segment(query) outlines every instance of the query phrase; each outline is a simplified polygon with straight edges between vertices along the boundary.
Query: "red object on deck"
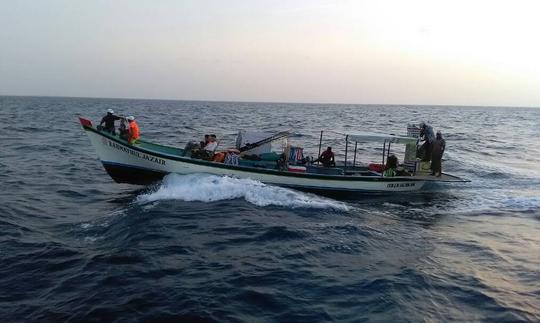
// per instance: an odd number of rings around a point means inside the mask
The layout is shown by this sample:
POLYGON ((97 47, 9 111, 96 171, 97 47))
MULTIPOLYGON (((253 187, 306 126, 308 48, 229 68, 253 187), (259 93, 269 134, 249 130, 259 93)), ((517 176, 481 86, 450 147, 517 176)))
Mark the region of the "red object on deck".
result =
POLYGON ((82 126, 85 127, 92 127, 92 122, 90 120, 79 117, 79 120, 82 126))
POLYGON ((385 170, 385 166, 383 164, 371 163, 368 165, 368 169, 371 171, 375 171, 381 173, 385 170))
POLYGON ((302 166, 297 166, 289 165, 288 167, 288 171, 291 172, 296 172, 305 173, 306 171, 306 167, 302 166))

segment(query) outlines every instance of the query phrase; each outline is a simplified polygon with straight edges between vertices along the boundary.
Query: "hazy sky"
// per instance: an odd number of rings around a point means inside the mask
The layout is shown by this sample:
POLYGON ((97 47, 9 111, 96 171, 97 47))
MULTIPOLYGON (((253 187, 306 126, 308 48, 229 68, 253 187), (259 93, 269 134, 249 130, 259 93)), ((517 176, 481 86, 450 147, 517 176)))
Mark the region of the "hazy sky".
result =
POLYGON ((87 1, 0 0, 0 94, 70 96, 297 102, 374 103, 540 106, 540 0, 516 0, 510 1, 459 0, 333 1, 299 0, 267 1, 248 0, 184 1, 91 0, 87 1))

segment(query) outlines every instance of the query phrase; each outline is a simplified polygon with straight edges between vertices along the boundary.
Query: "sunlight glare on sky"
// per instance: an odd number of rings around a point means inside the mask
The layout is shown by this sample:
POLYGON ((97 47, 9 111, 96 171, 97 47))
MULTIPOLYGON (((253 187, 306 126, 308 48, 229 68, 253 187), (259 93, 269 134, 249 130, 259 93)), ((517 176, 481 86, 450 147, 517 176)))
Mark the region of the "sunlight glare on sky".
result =
POLYGON ((540 106, 540 43, 538 39, 540 2, 531 0, 501 1, 428 0, 334 1, 299 0, 291 1, 209 1, 136 0, 96 1, 58 0, 22 1, 0 1, 0 95, 34 95, 256 101, 343 103, 486 105, 509 106, 540 106))

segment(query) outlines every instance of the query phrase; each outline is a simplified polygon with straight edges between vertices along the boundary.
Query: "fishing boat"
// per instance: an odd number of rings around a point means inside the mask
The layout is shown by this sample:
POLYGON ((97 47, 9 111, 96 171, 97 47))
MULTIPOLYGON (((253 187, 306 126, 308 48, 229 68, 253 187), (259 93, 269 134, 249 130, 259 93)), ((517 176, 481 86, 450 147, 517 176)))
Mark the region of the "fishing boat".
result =
MULTIPOLYGON (((147 185, 160 180, 169 173, 188 174, 200 173, 251 179, 274 185, 322 193, 389 192, 405 192, 421 190, 433 183, 461 183, 469 181, 454 175, 443 173, 441 177, 430 176, 415 157, 405 158, 403 166, 409 168, 403 175, 385 176, 384 165, 390 154, 392 145, 401 144, 406 145, 406 155, 416 154, 416 149, 419 141, 418 137, 367 133, 344 134, 345 146, 345 161, 332 167, 325 167, 316 163, 311 163, 302 156, 302 150, 297 147, 286 146, 285 152, 279 153, 268 151, 276 142, 287 138, 287 132, 249 142, 239 137, 237 148, 226 152, 228 158, 224 161, 205 160, 192 157, 187 149, 166 146, 141 140, 136 144, 130 144, 119 136, 100 130, 92 125, 90 119, 78 118, 95 149, 100 160, 108 174, 117 182, 143 185, 147 185), (361 165, 356 161, 358 143, 373 142, 379 142, 383 144, 382 164, 361 165), (354 146, 354 155, 351 161, 351 157, 354 146)), ((319 156, 323 139, 322 130, 319 146, 319 156)))

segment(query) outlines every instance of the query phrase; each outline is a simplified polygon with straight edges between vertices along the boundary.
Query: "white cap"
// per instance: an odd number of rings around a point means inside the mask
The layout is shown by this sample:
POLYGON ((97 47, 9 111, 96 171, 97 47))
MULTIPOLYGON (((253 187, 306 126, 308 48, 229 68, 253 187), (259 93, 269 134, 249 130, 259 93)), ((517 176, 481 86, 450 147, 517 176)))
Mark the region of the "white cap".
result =
POLYGON ((135 120, 134 116, 128 116, 126 119, 130 121, 131 121, 135 120))
POLYGON ((114 114, 114 111, 111 109, 107 109, 107 112, 111 114, 114 114))

